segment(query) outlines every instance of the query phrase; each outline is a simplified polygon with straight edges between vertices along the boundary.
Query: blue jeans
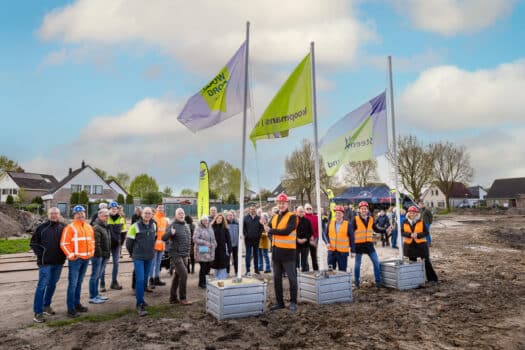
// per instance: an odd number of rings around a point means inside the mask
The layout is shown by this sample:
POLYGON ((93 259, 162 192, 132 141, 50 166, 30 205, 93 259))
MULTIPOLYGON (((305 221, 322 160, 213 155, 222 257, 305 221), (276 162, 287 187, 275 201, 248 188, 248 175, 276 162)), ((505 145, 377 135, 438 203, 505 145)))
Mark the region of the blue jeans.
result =
POLYGON ((82 259, 78 258, 75 260, 70 260, 68 263, 68 277, 67 300, 67 310, 74 310, 76 305, 80 305, 81 286, 87 269, 89 264, 89 259, 82 259))
POLYGON ((226 270, 226 268, 222 269, 215 269, 214 274, 216 279, 220 280, 224 280, 224 279, 228 278, 228 274, 226 270))
POLYGON ((135 292, 136 290, 136 305, 138 306, 144 303, 144 291, 147 285, 148 279, 148 271, 150 271, 152 263, 152 260, 133 260, 134 267, 136 279, 135 292))
POLYGON ((271 268, 269 256, 269 250, 267 249, 263 249, 259 248, 258 251, 258 267, 259 271, 271 272, 271 268), (263 269, 263 260, 264 258, 264 263, 266 267, 267 268, 263 269))
MULTIPOLYGON (((117 282, 119 262, 121 250, 121 246, 120 245, 114 248, 111 248, 112 264, 112 283, 117 282)), ((102 267, 100 282, 101 285, 105 286, 105 271, 107 263, 107 258, 102 267)))
MULTIPOLYGON (((376 285, 380 285, 380 269, 379 260, 376 252, 375 251, 368 255, 370 258, 373 264, 374 269, 374 273, 376 285)), ((360 271, 362 256, 362 254, 356 254, 355 259, 355 270, 354 268, 355 284, 358 286, 360 282, 360 271)))
POLYGON ((430 232, 430 230, 431 224, 427 224, 426 227, 427 225, 427 229, 429 233, 427 237, 427 244, 430 245, 432 244, 432 238, 430 232))
POLYGON ((149 277, 154 278, 158 278, 160 275, 161 263, 164 252, 160 251, 155 251, 151 266, 149 272, 149 277))
POLYGON ((251 263, 252 253, 253 251, 254 263, 254 268, 255 272, 259 272, 258 259, 259 243, 258 241, 256 242, 247 242, 245 243, 246 249, 246 254, 245 258, 246 264, 246 273, 250 272, 250 267, 251 263))
POLYGON ((346 272, 347 268, 348 260, 348 253, 344 253, 335 251, 328 250, 327 258, 328 260, 328 265, 333 267, 331 268, 335 270, 337 267, 339 271, 341 271, 346 272))
POLYGON ((35 293, 34 302, 34 313, 42 313, 44 307, 47 307, 51 305, 51 300, 54 294, 56 287, 56 285, 60 277, 63 266, 58 264, 56 265, 43 265, 39 266, 39 277, 35 293))
POLYGON ((397 248, 397 241, 398 233, 397 229, 392 230, 391 243, 392 248, 397 248))
POLYGON ((89 298, 92 299, 96 297, 99 293, 98 289, 101 276, 103 268, 105 265, 105 258, 99 257, 93 257, 91 260, 92 267, 92 271, 89 282, 89 298))

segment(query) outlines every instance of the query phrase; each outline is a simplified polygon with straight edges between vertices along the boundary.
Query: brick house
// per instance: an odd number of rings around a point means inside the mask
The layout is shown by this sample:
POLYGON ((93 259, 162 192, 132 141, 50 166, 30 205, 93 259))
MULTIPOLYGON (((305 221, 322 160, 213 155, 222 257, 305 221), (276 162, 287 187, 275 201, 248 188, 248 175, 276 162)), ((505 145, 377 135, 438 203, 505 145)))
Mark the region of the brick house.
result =
POLYGON ((8 171, 0 174, 0 203, 5 203, 8 196, 12 195, 15 200, 19 199, 19 194, 23 194, 23 202, 29 203, 36 197, 41 197, 53 188, 57 186, 58 182, 55 177, 51 175, 23 172, 14 172, 8 171))
POLYGON ((99 176, 91 166, 87 165, 82 161, 81 167, 75 170, 69 169, 68 175, 63 179, 51 190, 41 197, 44 202, 44 206, 46 210, 51 207, 58 207, 63 215, 69 214, 70 210, 70 198, 72 193, 77 192, 86 191, 90 202, 95 202, 99 200, 110 201, 116 200, 118 196, 118 192, 113 189, 103 178, 99 176))
POLYGON ((521 208, 525 208, 525 177, 519 178, 495 179, 486 197, 488 207, 496 206, 498 205, 510 208, 516 207, 521 208))

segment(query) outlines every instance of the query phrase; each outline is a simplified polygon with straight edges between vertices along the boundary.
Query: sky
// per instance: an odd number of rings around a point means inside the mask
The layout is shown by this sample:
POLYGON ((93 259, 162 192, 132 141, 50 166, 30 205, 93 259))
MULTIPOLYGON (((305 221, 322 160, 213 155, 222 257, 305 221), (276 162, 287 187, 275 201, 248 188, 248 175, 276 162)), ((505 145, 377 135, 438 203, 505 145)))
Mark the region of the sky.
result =
MULTIPOLYGON (((212 128, 193 134, 176 120, 186 101, 209 81, 227 62, 244 40, 246 21, 250 21, 250 92, 252 107, 248 114, 248 133, 288 75, 308 52, 311 40, 315 42, 319 137, 340 118, 388 88, 387 56, 392 55, 396 127, 398 134, 413 134, 425 143, 448 141, 467 148, 474 171, 473 185, 490 186, 494 178, 525 177, 525 44, 525 0, 444 0, 252 1, 113 0, 41 1, 22 0, 5 2, 0 13, 0 113, 2 124, 0 153, 18 162, 29 172, 54 174, 60 181, 70 168, 79 168, 82 160, 111 174, 126 172, 133 177, 144 172, 152 175, 161 187, 170 186, 177 195, 183 188, 197 189, 199 163, 202 159, 210 165, 222 158, 240 168, 242 115, 235 116, 212 128)), ((256 151, 248 141, 246 152, 246 173, 252 190, 276 188, 284 174, 284 159, 307 138, 313 141, 313 126, 309 125, 292 130, 286 139, 260 141, 256 151)), ((382 157, 378 158, 380 179, 392 185, 388 162, 382 157)))

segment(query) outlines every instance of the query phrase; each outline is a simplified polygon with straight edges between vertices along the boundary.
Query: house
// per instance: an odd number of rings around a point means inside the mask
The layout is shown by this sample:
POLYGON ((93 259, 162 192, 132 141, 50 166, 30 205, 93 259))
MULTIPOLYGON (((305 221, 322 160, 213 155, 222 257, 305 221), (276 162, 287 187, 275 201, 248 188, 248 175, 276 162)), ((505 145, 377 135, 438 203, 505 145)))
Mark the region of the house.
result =
POLYGON ((91 166, 87 165, 82 160, 81 167, 73 171, 71 167, 67 176, 63 179, 52 189, 42 196, 44 202, 44 206, 46 210, 51 207, 58 207, 63 215, 70 213, 70 198, 72 193, 77 192, 86 191, 90 202, 94 202, 98 200, 113 201, 117 199, 119 193, 110 186, 103 178, 99 176, 91 166))
POLYGON ((12 195, 14 199, 19 199, 18 195, 22 195, 22 202, 31 202, 36 197, 40 197, 56 186, 58 182, 54 176, 45 174, 30 173, 24 172, 12 172, 8 171, 0 175, 0 203, 5 203, 8 196, 12 195))
POLYGON ((518 178, 496 179, 492 185, 486 196, 487 204, 488 207, 497 206, 512 207, 525 208, 525 177, 518 178))
MULTIPOLYGON (((449 198, 449 208, 468 207, 473 207, 479 204, 479 202, 486 195, 486 191, 480 186, 476 186, 468 188, 462 183, 458 182, 454 182, 449 198)), ((425 204, 426 207, 433 208, 440 208, 444 209, 446 206, 446 196, 436 184, 432 184, 422 195, 421 199, 425 204)))
POLYGON ((128 193, 123 186, 120 185, 116 180, 112 179, 105 182, 116 192, 117 192, 117 195, 121 194, 124 198, 125 199, 128 195, 128 193))

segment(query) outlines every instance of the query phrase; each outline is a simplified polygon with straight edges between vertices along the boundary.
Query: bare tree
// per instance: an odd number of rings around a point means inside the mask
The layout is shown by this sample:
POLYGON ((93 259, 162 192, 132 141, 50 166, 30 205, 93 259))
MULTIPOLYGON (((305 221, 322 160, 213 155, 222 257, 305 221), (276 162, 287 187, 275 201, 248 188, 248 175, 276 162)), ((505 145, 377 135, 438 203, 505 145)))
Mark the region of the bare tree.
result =
MULTIPOLYGON (((312 195, 315 191, 315 171, 314 148, 312 143, 308 139, 303 139, 301 147, 293 151, 292 154, 285 159, 285 168, 286 174, 283 178, 283 185, 287 192, 297 195, 300 199, 301 203, 304 204, 306 198, 308 202, 312 202, 312 198, 316 198, 312 195)), ((321 187, 327 188, 330 187, 331 181, 330 177, 327 176, 325 169, 321 165, 320 170, 321 187)), ((322 160, 320 160, 320 164, 322 164, 322 160)))
MULTIPOLYGON (((433 179, 433 169, 432 152, 427 148, 423 146, 416 136, 412 135, 398 136, 398 171, 399 177, 403 186, 406 190, 416 201, 420 199, 423 187, 431 183, 433 179)), ((393 152, 388 152, 387 158, 395 169, 395 162, 393 152)))
POLYGON ((449 202, 450 195, 454 186, 454 183, 459 182, 467 184, 471 181, 474 171, 470 164, 470 157, 464 146, 456 146, 450 142, 440 143, 430 145, 430 149, 433 159, 433 165, 434 179, 436 184, 445 195, 447 209, 450 209, 449 202))
POLYGON ((364 187, 373 182, 378 180, 377 169, 377 162, 374 158, 370 160, 358 161, 351 161, 346 164, 344 168, 345 172, 344 178, 345 182, 350 184, 357 185, 361 187, 364 187))

